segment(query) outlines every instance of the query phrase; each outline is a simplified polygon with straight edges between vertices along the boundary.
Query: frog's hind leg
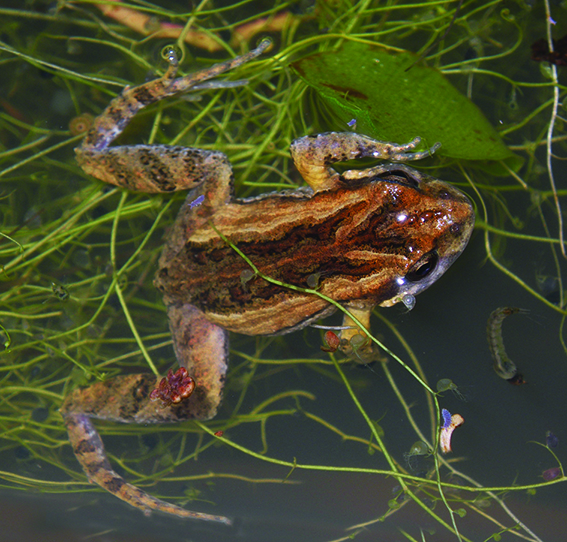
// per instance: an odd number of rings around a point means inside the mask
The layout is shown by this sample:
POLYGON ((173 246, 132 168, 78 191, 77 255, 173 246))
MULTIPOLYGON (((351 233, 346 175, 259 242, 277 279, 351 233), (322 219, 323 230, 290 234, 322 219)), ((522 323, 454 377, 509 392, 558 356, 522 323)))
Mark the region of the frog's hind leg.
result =
POLYGON ((192 417, 199 419, 209 419, 215 416, 221 401, 225 378, 228 368, 228 334, 226 330, 210 322, 202 311, 189 304, 168 304, 167 295, 163 298, 168 308, 168 317, 177 361, 181 367, 185 367, 196 383, 196 389, 192 396, 187 401, 192 417))
POLYGON ((231 520, 223 516, 213 515, 187 510, 156 498, 127 482, 113 470, 107 458, 102 441, 96 429, 88 416, 80 414, 66 414, 64 418, 73 450, 89 479, 122 500, 135 507, 141 509, 147 516, 154 510, 175 515, 179 517, 219 522, 228 525, 232 524, 231 520))
POLYGON ((209 180, 226 179, 225 183, 227 187, 232 174, 232 169, 227 156, 223 152, 177 146, 157 145, 114 146, 103 150, 76 150, 76 157, 79 164, 86 173, 107 183, 134 191, 150 193, 164 193, 190 189, 207 184, 209 180))
POLYGON ((194 412, 194 406, 187 399, 178 404, 165 405, 150 399, 151 391, 156 388, 157 378, 150 374, 123 375, 103 382, 98 382, 84 389, 77 389, 67 396, 60 410, 67 428, 71 445, 78 460, 90 481, 97 484, 125 502, 142 510, 147 516, 154 510, 172 514, 179 517, 199 519, 224 523, 230 525, 232 521, 225 517, 190 511, 153 497, 125 480, 113 470, 107 458, 103 443, 90 418, 98 418, 129 423, 156 423, 173 422, 203 416, 203 411, 194 412))
POLYGON ((243 64, 263 53, 271 44, 271 40, 263 40, 255 49, 243 55, 184 77, 176 78, 178 64, 177 55, 173 51, 168 55, 169 67, 163 77, 132 88, 126 87, 122 93, 112 101, 102 114, 98 116, 80 146, 75 149, 77 162, 85 172, 105 182, 126 188, 149 192, 164 192, 194 187, 196 181, 203 181, 199 171, 193 171, 195 163, 199 162, 194 155, 199 154, 205 159, 227 161, 222 153, 214 153, 178 147, 157 146, 109 147, 141 109, 162 99, 192 90, 233 86, 234 83, 206 81, 243 64))
POLYGON ((403 162, 421 159, 431 155, 441 144, 436 144, 430 149, 420 152, 413 152, 422 140, 418 137, 406 144, 401 144, 379 141, 366 136, 350 132, 329 132, 316 135, 302 137, 292 142, 290 149, 293 160, 302 177, 315 192, 333 189, 346 180, 355 180, 355 174, 345 179, 330 166, 334 163, 363 158, 371 158, 381 160, 390 160, 396 162, 403 162))
POLYGON ((96 118, 93 125, 76 151, 99 150, 107 148, 110 144, 124 129, 138 112, 145 107, 162 99, 192 90, 197 90, 205 88, 219 88, 227 85, 222 82, 218 83, 214 82, 202 83, 239 66, 262 54, 271 44, 270 39, 265 39, 256 48, 245 54, 194 73, 176 79, 178 67, 178 57, 172 50, 167 58, 169 66, 163 77, 132 88, 127 86, 120 95, 113 99, 103 113, 96 118))
POLYGON ((192 419, 209 419, 215 415, 222 397, 222 389, 227 368, 227 331, 207 321, 201 311, 189 305, 171 305, 168 312, 177 358, 180 364, 185 367, 195 382, 194 392, 187 398, 177 403, 164 403, 152 399, 152 392, 158 385, 157 376, 150 374, 135 374, 118 376, 103 382, 98 382, 84 389, 76 389, 66 397, 60 410, 68 431, 73 450, 89 479, 119 498, 148 514, 153 510, 169 513, 180 517, 201 519, 231 524, 230 520, 225 517, 189 511, 155 498, 127 482, 113 470, 107 458, 102 441, 90 418, 94 418, 129 423, 142 423, 146 424, 176 422, 192 419))

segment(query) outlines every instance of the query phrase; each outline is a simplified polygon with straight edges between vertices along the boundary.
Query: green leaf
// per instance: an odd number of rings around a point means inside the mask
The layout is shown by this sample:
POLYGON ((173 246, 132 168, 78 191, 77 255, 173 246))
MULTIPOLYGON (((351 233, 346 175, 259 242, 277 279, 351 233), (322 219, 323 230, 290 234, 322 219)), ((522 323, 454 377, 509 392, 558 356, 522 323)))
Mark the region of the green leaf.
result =
POLYGON ((388 507, 393 510, 395 510, 399 508, 400 506, 396 499, 392 499, 388 501, 388 507))
POLYGON ((383 437, 385 436, 385 432, 384 430, 378 422, 379 421, 372 420, 372 422, 377 432, 378 436, 382 438, 383 437))
POLYGON ((460 509, 456 509, 455 512, 457 514, 462 518, 464 518, 467 514, 467 513, 466 509, 462 508, 458 508, 460 509))
POLYGON ((378 139, 404 143, 419 135, 428 148, 438 141, 443 144, 437 154, 452 158, 479 161, 504 161, 511 169, 516 170, 522 165, 522 159, 510 151, 479 109, 456 89, 438 70, 415 63, 418 57, 413 53, 353 42, 345 42, 338 50, 312 54, 291 65, 303 80, 317 91, 346 129, 350 120, 356 120, 356 131, 378 139))

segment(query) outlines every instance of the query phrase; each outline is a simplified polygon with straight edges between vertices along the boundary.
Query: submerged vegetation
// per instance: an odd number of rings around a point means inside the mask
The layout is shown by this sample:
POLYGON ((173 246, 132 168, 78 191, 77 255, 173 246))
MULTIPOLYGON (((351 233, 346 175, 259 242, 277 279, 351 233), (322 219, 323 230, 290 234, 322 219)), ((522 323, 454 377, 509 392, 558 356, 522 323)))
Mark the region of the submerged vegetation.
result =
MULTIPOLYGON (((3 488, 49 492, 93 491, 72 454, 58 409, 70 389, 141 368, 163 375, 174 362, 164 308, 152 281, 164 231, 172 222, 185 194, 170 196, 129 193, 88 178, 75 163, 73 151, 93 119, 122 88, 161 74, 167 68, 160 51, 175 43, 182 55, 181 69, 187 73, 247 50, 268 33, 274 41, 273 50, 229 75, 231 79, 247 79, 244 85, 168 99, 138 115, 120 142, 174 144, 224 151, 232 161, 238 197, 300 186, 301 180, 291 166, 288 148, 294 138, 314 132, 350 129, 292 69, 291 64, 308 55, 336 49, 341 43, 380 44, 417 53, 419 63, 436 69, 481 110, 524 166, 476 164, 441 155, 427 161, 428 173, 458 185, 476 204, 476 236, 462 264, 408 315, 394 309, 377 309, 368 340, 377 341, 390 363, 376 363, 368 370, 341 358, 320 329, 276 338, 235 337, 223 411, 212 422, 153 427, 100 424, 102 435, 122 436, 135 450, 125 449, 115 437, 108 450, 127 478, 140 486, 157 485, 181 505, 198 498, 212 502, 229 478, 245 485, 301 481, 303 472, 358 473, 391 490, 363 510, 353 526, 345 519, 334 540, 355 539, 379 533, 381 522, 393 522, 407 540, 429 539, 433 524, 444 540, 543 539, 510 504, 554 491, 552 486, 565 481, 560 446, 530 446, 533 468, 498 476, 516 450, 493 450, 490 443, 499 439, 529 448, 532 432, 501 419, 496 409, 504 399, 511 410, 525 406, 546 415, 540 441, 554 428, 553 395, 534 374, 533 360, 520 361, 527 386, 507 387, 492 371, 484 331, 489 313, 501 304, 530 306, 530 315, 545 314, 545 325, 558 346, 549 357, 533 329, 515 339, 546 360, 553 380, 564 378, 565 251, 562 203, 567 190, 558 183, 567 151, 561 67, 531 60, 531 44, 549 34, 558 40, 565 8, 525 0, 503 1, 274 2, 263 10, 261 2, 226 3, 202 2, 192 11, 180 12, 179 2, 121 2, 118 11, 114 2, 18 2, 0 9, 0 482, 3 488), (497 291, 515 298, 479 301, 482 291, 467 295, 458 274, 482 267, 497 291), (249 477, 230 466, 223 468, 222 452, 234 459, 238 450, 255 465, 266 462, 283 467, 266 477, 249 477), (441 455, 439 444, 445 406, 466 420, 453 434, 453 454, 441 455), (430 326, 414 338, 422 303, 430 306, 446 295, 446 313, 435 312, 434 338, 430 326), (495 457, 489 474, 479 477, 474 461, 490 451, 495 457), (192 460, 210 454, 218 458, 213 471, 192 460), (415 516, 411 528, 395 519, 411 506, 415 516), (466 404, 454 382, 467 389, 466 404), (342 450, 326 457, 325 445, 342 450)), ((308 287, 318 296, 316 279, 308 287)), ((506 348, 515 340, 506 332, 506 348)))

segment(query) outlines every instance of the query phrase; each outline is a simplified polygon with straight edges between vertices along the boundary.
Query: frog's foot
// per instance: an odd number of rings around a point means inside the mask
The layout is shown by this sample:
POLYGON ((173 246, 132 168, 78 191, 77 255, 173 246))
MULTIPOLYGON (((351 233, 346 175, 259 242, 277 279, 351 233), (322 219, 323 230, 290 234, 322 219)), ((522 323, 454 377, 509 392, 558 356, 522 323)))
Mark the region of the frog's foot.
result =
POLYGON ((394 163, 386 163, 371 167, 359 170, 355 169, 344 171, 340 176, 343 181, 351 182, 352 181, 367 182, 379 178, 389 182, 393 182, 417 188, 419 188, 419 184, 425 179, 430 179, 430 177, 423 173, 404 164, 394 163))
MULTIPOLYGON (((106 456, 102 441, 90 418, 98 418, 129 423, 162 423, 183 421, 192 418, 203 418, 210 414, 210 404, 201 405, 198 393, 188 398, 179 398, 178 403, 171 400, 165 404, 152 397, 157 386, 159 390, 157 378, 150 374, 134 374, 116 377, 107 381, 96 383, 84 389, 77 389, 67 396, 61 408, 61 412, 68 430, 69 438, 76 456, 90 480, 124 501, 142 510, 148 515, 153 509, 181 517, 201 519, 231 524, 230 520, 222 516, 211 515, 186 510, 155 498, 127 482, 113 470, 106 456)), ((169 399, 174 399, 176 394, 185 395, 195 387, 195 384, 183 368, 169 379, 169 399)))
POLYGON ((345 313, 343 317, 343 323, 341 327, 340 338, 340 350, 349 358, 358 363, 364 364, 368 364, 380 358, 377 347, 364 332, 359 325, 362 325, 366 330, 370 330, 370 321, 371 309, 363 308, 347 307, 350 313, 356 318, 357 322, 349 315, 345 313))
POLYGON ((97 484, 125 502, 143 511, 145 515, 150 515, 153 510, 174 515, 183 518, 187 518, 218 522, 228 525, 232 524, 231 520, 226 517, 187 510, 156 498, 127 482, 113 470, 106 456, 102 441, 96 429, 88 416, 81 414, 64 414, 64 420, 68 430, 69 438, 75 454, 82 466, 90 481, 97 484))
POLYGON ((222 396, 222 388, 226 371, 227 339, 226 331, 207 321, 202 312, 189 305, 169 306, 169 318, 177 357, 182 368, 175 374, 171 372, 161 384, 153 374, 135 374, 120 376, 102 382, 98 382, 84 389, 76 389, 66 397, 60 411, 64 419, 75 454, 89 479, 123 500, 147 513, 153 509, 184 517, 202 519, 230 524, 230 520, 224 517, 189 511, 154 498, 122 479, 111 467, 106 457, 102 441, 89 418, 95 418, 130 423, 163 423, 184 421, 190 419, 208 419, 215 415, 222 396))
POLYGON ((213 78, 242 65, 259 56, 269 48, 272 42, 268 39, 263 39, 256 48, 245 54, 177 79, 178 59, 174 49, 169 49, 167 56, 169 67, 163 77, 132 88, 126 87, 121 95, 112 100, 103 113, 96 118, 92 128, 88 132, 81 145, 76 151, 97 150, 106 149, 110 144, 124 129, 138 112, 145 107, 162 99, 195 89, 226 87, 225 83, 216 84, 212 83, 203 84, 203 82, 213 78))
POLYGON ((403 162, 422 159, 429 156, 439 148, 439 142, 429 149, 419 152, 411 152, 422 142, 419 137, 406 144, 399 144, 379 141, 366 136, 350 132, 330 132, 311 136, 305 136, 292 142, 290 149, 295 165, 306 182, 316 191, 332 189, 338 185, 341 177, 330 165, 337 162, 344 162, 361 158, 371 158, 399 162, 403 162))

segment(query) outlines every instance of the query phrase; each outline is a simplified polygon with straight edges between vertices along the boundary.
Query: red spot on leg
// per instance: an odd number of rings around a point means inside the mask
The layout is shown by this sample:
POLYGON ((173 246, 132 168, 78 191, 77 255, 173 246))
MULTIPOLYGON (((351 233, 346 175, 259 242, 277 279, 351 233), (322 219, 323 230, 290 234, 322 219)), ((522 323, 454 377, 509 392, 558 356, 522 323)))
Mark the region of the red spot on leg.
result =
POLYGON ((170 369, 166 377, 162 378, 157 387, 151 393, 149 398, 153 401, 160 400, 164 406, 168 406, 172 404, 178 404, 190 396, 193 392, 195 388, 195 381, 189 376, 185 368, 181 366, 175 373, 170 369))

